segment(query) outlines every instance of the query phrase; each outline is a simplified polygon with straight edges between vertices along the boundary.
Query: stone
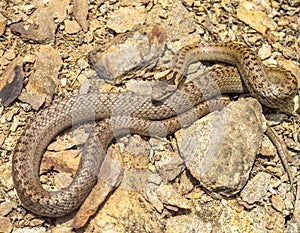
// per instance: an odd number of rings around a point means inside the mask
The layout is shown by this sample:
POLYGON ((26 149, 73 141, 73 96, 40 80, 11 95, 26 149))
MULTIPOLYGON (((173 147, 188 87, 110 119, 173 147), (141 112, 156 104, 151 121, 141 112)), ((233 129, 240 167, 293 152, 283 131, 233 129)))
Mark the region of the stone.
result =
POLYGON ((82 28, 84 32, 88 32, 89 22, 87 19, 89 7, 88 0, 74 0, 73 3, 73 13, 76 20, 82 28))
POLYGON ((47 151, 43 157, 42 161, 41 168, 42 171, 49 170, 53 167, 55 167, 56 172, 57 171, 75 174, 76 171, 80 160, 80 157, 78 156, 79 152, 78 150, 64 150, 66 151, 55 152, 47 151))
POLYGON ((17 98, 22 102, 27 103, 35 110, 39 110, 41 106, 42 106, 45 101, 45 97, 36 95, 32 95, 26 92, 22 92, 20 96, 17 98))
POLYGON ((169 184, 165 184, 160 186, 159 186, 156 191, 158 197, 165 206, 170 209, 176 211, 178 211, 178 208, 185 209, 189 209, 191 208, 187 199, 180 194, 174 187, 173 185, 169 184))
POLYGON ((117 37, 103 48, 97 49, 90 52, 88 57, 90 66, 97 72, 99 77, 107 81, 107 82, 116 84, 121 83, 126 79, 128 79, 133 76, 141 76, 145 74, 145 67, 149 68, 154 66, 156 62, 161 55, 164 49, 165 37, 163 29, 157 26, 149 28, 145 27, 140 28, 129 33, 123 34, 117 37))
POLYGON ((2 202, 0 205, 0 214, 1 216, 5 216, 9 214, 13 209, 17 208, 17 203, 12 201, 5 201, 7 202, 2 202))
POLYGON ((156 156, 160 157, 160 160, 155 163, 157 169, 161 175, 164 182, 166 183, 173 180, 178 176, 182 173, 181 172, 185 169, 184 160, 177 154, 179 153, 171 152, 156 152, 156 156))
POLYGON ((215 112, 197 121, 187 128, 176 132, 175 135, 181 155, 185 163, 187 168, 191 173, 201 184, 207 190, 213 195, 223 195, 228 197, 236 194, 243 188, 247 181, 255 159, 261 145, 263 135, 261 106, 258 101, 252 98, 250 98, 240 101, 231 103, 220 112, 215 112))
POLYGON ((271 55, 271 46, 268 44, 263 44, 263 45, 258 51, 258 56, 263 60, 264 60, 270 57, 271 55))
POLYGON ((10 61, 11 61, 16 57, 16 53, 15 49, 11 48, 13 49, 9 49, 6 51, 5 52, 3 56, 4 58, 10 61))
POLYGON ((22 57, 18 57, 12 61, 2 75, 0 82, 0 96, 2 103, 2 105, 6 107, 7 106, 11 104, 20 94, 22 90, 23 86, 24 75, 22 67, 23 62, 23 58, 22 57))
POLYGON ((1 217, 0 215, 0 232, 5 233, 9 233, 11 232, 13 227, 11 222, 9 218, 7 217, 1 217))
POLYGON ((29 94, 45 98, 48 105, 51 102, 57 85, 59 83, 58 78, 59 69, 63 63, 60 55, 57 50, 56 50, 50 45, 42 45, 37 55, 36 61, 34 67, 35 72, 29 77, 29 81, 26 87, 26 90, 29 94))
POLYGON ((111 13, 108 17, 107 23, 107 27, 113 30, 118 33, 124 33, 124 32, 132 30, 135 26, 144 24, 146 18, 145 13, 145 8, 141 6, 142 7, 123 7, 111 13))
POLYGON ((167 219, 165 233, 184 232, 186 233, 201 232, 205 233, 212 232, 212 227, 210 223, 204 221, 196 215, 189 216, 185 215, 179 215, 177 216, 171 217, 167 219))
POLYGON ((49 0, 47 4, 39 3, 37 6, 37 10, 29 17, 28 21, 31 22, 28 27, 28 22, 26 24, 22 22, 18 23, 14 23, 9 26, 12 32, 20 36, 24 40, 31 40, 36 41, 40 43, 49 42, 53 42, 55 38, 55 32, 57 27, 57 23, 61 22, 65 19, 66 15, 67 9, 69 2, 68 0, 49 0), (54 23, 54 18, 56 20, 54 23))
POLYGON ((74 34, 78 33, 81 29, 81 27, 76 21, 72 20, 66 20, 64 21, 65 25, 65 31, 69 34, 74 34))
POLYGON ((264 136, 263 139, 261 148, 260 153, 262 155, 268 157, 272 157, 276 155, 277 154, 277 150, 276 148, 267 136, 264 136))
POLYGON ((271 202, 273 207, 280 212, 282 212, 285 208, 285 203, 283 199, 278 195, 272 195, 271 202))
POLYGON ((248 1, 241 1, 238 7, 237 8, 237 17, 246 24, 263 34, 265 34, 268 29, 273 31, 275 30, 277 25, 276 24, 271 17, 270 17, 259 8, 255 3, 248 1))
POLYGON ((256 176, 249 180, 245 187, 241 192, 241 196, 243 200, 247 202, 248 204, 252 204, 258 202, 263 202, 263 200, 267 199, 267 194, 271 177, 270 173, 261 172, 256 175, 256 176))
POLYGON ((162 201, 159 199, 157 194, 156 191, 161 183, 162 181, 161 176, 160 178, 159 174, 150 174, 148 178, 148 183, 145 185, 144 190, 146 198, 153 206, 159 213, 163 213, 162 212, 164 208, 162 201))
POLYGON ((159 233, 163 232, 164 226, 160 222, 159 217, 156 212, 153 208, 141 195, 136 192, 122 189, 117 189, 110 197, 102 208, 95 217, 91 220, 86 232, 93 232, 91 231, 100 232, 139 232, 146 227, 148 232, 155 233, 159 233))
POLYGON ((72 232, 72 227, 63 226, 59 225, 61 226, 57 226, 52 229, 51 228, 51 233, 68 233, 72 232))
POLYGON ((0 13, 0 35, 1 37, 4 33, 6 29, 6 24, 7 26, 8 19, 5 17, 0 13))
POLYGON ((44 227, 33 227, 35 228, 29 227, 25 227, 21 228, 16 228, 14 231, 14 233, 45 233, 49 231, 44 227))

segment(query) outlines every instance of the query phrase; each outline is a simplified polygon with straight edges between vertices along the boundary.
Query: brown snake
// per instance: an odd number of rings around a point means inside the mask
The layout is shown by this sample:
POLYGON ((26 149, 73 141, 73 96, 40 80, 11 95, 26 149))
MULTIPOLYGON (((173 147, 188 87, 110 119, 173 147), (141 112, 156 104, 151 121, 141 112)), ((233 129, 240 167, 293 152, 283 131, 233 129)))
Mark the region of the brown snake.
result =
MULTIPOLYGON (((239 75, 234 68, 228 67, 223 69, 205 73, 196 79, 183 83, 179 80, 180 87, 168 98, 158 105, 152 103, 151 97, 136 95, 128 92, 118 93, 94 93, 76 96, 54 104, 40 112, 37 116, 25 129, 17 143, 13 157, 13 178, 16 190, 23 205, 32 212, 40 215, 54 217, 66 215, 81 205, 97 181, 97 176, 107 148, 113 137, 130 132, 137 133, 148 136, 157 135, 162 136, 173 133, 183 125, 188 125, 198 118, 212 110, 219 109, 227 103, 221 100, 212 100, 204 101, 225 92, 243 92, 245 89, 239 75), (54 137, 65 129, 77 123, 94 120, 108 119, 103 122, 111 125, 106 130, 102 126, 100 141, 93 133, 84 147, 80 164, 76 174, 71 184, 62 190, 53 192, 43 189, 39 177, 39 170, 41 158, 47 146, 54 137), (228 77, 228 72, 233 75, 228 77)), ((261 62, 254 52, 245 46, 234 43, 215 43, 205 47, 206 59, 232 63, 236 65, 250 94, 257 98, 265 105, 278 108, 291 101, 297 92, 297 80, 291 75, 284 76, 284 81, 272 76, 268 80, 261 62), (224 54, 219 56, 223 48, 224 54), (218 56, 214 56, 215 51, 218 56)), ((183 65, 188 65, 192 59, 188 58, 183 65)), ((197 51, 202 49, 195 45, 197 51)), ((175 74, 179 73, 175 69, 175 74)))

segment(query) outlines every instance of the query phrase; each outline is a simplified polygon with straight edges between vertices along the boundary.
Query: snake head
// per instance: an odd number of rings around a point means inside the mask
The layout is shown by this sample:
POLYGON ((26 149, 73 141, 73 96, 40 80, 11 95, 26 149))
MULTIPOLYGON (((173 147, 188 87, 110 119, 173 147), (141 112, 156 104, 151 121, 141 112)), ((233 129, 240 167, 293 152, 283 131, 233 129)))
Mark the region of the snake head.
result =
POLYGON ((167 83, 168 82, 161 81, 156 81, 152 87, 152 89, 151 100, 154 102, 161 102, 167 98, 171 95, 176 91, 178 87, 176 85, 167 83))

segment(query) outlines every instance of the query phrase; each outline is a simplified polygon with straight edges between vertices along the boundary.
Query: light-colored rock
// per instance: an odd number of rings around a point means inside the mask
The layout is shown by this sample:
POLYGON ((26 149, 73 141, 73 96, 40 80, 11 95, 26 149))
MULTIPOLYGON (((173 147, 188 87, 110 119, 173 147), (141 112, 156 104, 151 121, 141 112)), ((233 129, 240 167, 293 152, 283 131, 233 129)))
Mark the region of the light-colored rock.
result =
POLYGON ((258 51, 258 56, 263 60, 269 58, 271 55, 271 46, 268 44, 263 44, 263 45, 258 51))
POLYGON ((245 23, 254 29, 263 34, 265 34, 268 29, 272 30, 272 31, 276 29, 276 24, 271 17, 270 17, 259 8, 255 3, 248 1, 241 1, 237 9, 237 17, 245 23))
POLYGON ((10 29, 11 29, 13 33, 20 34, 23 39, 28 40, 28 39, 40 42, 53 42, 55 38, 55 32, 57 27, 57 23, 61 22, 65 19, 69 2, 68 0, 49 0, 47 5, 41 2, 37 5, 37 9, 28 20, 32 23, 28 25, 23 23, 17 23, 10 25, 10 29), (54 22, 54 17, 58 21, 54 22))
POLYGON ((16 53, 15 49, 9 49, 6 51, 5 52, 3 56, 4 58, 10 61, 14 59, 16 57, 16 53))
POLYGON ((9 233, 11 232, 13 227, 11 222, 9 218, 7 217, 1 217, 0 215, 0 232, 5 233, 9 233))
POLYGON ((285 203, 283 199, 278 195, 273 195, 271 199, 272 206, 277 210, 280 212, 282 212, 285 208, 285 203))
POLYGON ((262 206, 257 206, 250 211, 243 211, 243 206, 242 208, 233 203, 236 201, 231 201, 225 206, 227 206, 222 213, 222 214, 218 220, 219 226, 211 232, 218 232, 217 229, 221 232, 223 233, 242 232, 250 232, 263 233, 268 232, 269 229, 276 229, 277 232, 284 232, 285 226, 284 228, 285 217, 273 210, 268 210, 262 206), (232 207, 228 207, 229 204, 232 207))
POLYGON ((262 120, 261 107, 257 100, 250 98, 240 101, 231 103, 220 112, 216 112, 201 119, 189 127, 181 130, 175 133, 177 140, 179 149, 188 169, 195 178, 200 181, 201 185, 211 192, 216 192, 227 197, 236 194, 243 188, 247 181, 255 159, 261 144, 263 134, 262 127, 262 120))
POLYGON ((151 1, 149 0, 121 0, 119 1, 121 6, 125 7, 130 6, 139 6, 148 4, 151 1))
POLYGON ((164 182, 166 183, 175 179, 185 168, 184 161, 178 154, 179 153, 171 152, 168 153, 164 152, 156 152, 155 155, 161 158, 160 159, 160 160, 155 163, 157 169, 161 175, 164 182))
POLYGON ((145 21, 146 16, 145 15, 145 8, 143 7, 123 7, 111 13, 108 18, 107 25, 108 27, 118 33, 122 33, 130 30, 139 25, 142 25, 145 21))
POLYGON ((72 20, 66 20, 64 21, 65 25, 65 31, 69 34, 74 34, 78 33, 81 29, 81 27, 76 21, 72 20))
POLYGON ((8 21, 6 17, 4 17, 0 12, 0 35, 1 37, 4 33, 6 29, 6 26, 8 21))
POLYGON ((250 204, 252 204, 256 202, 262 202, 267 199, 267 193, 271 176, 270 174, 263 172, 259 172, 256 176, 249 180, 245 187, 240 194, 243 200, 250 204))
POLYGON ((212 226, 210 222, 206 222, 204 221, 196 215, 189 216, 185 215, 180 215, 172 217, 171 217, 167 219, 166 228, 165 233, 171 233, 178 232, 190 233, 199 232, 208 233, 212 232, 212 226))
POLYGON ((156 191, 158 197, 165 206, 170 209, 176 211, 178 211, 178 208, 185 209, 190 209, 190 207, 187 199, 180 194, 174 187, 173 185, 161 185, 156 191))
POLYGON ((6 202, 2 202, 0 205, 0 214, 1 216, 5 216, 11 212, 11 211, 17 207, 17 203, 12 201, 4 201, 6 202))
POLYGON ((121 35, 117 37, 110 43, 103 48, 98 50, 94 50, 89 53, 89 62, 93 69, 95 69, 99 77, 111 83, 121 83, 124 79, 128 79, 132 77, 132 75, 137 76, 143 76, 145 73, 145 67, 149 68, 154 66, 158 58, 163 53, 165 38, 165 33, 163 29, 157 26, 149 28, 144 26, 132 32, 121 35))
POLYGON ((102 208, 95 217, 91 220, 89 225, 85 231, 90 232, 92 228, 96 232, 103 232, 107 233, 112 232, 120 233, 131 232, 138 232, 146 227, 148 232, 155 233, 159 233, 163 232, 163 225, 160 224, 158 218, 155 211, 145 199, 139 194, 135 192, 117 189, 110 197, 102 208))
POLYGON ((83 31, 87 32, 89 26, 89 22, 87 19, 89 7, 88 0, 74 0, 73 3, 73 10, 74 16, 76 20, 80 25, 82 27, 83 31))
POLYGON ((22 92, 20 96, 17 98, 21 101, 25 103, 31 104, 30 105, 34 110, 38 110, 43 104, 45 101, 45 97, 36 95, 32 95, 26 92, 22 92))
POLYGON ((41 168, 44 172, 44 170, 48 170, 52 167, 55 167, 55 170, 62 172, 70 172, 74 174, 75 174, 76 171, 80 160, 80 156, 77 156, 79 152, 78 150, 64 150, 66 151, 54 152, 46 152, 44 156, 43 156, 41 168))
POLYGON ((276 147, 275 147, 267 136, 264 136, 262 141, 262 145, 260 151, 260 152, 263 156, 272 157, 276 155, 277 154, 277 150, 276 147))
POLYGON ((56 50, 50 45, 42 45, 38 54, 37 53, 37 58, 34 66, 35 72, 30 76, 29 81, 26 87, 27 92, 32 95, 46 98, 46 103, 48 104, 50 103, 55 92, 56 87, 59 82, 57 77, 61 66, 63 62, 60 55, 57 50, 56 50))
POLYGON ((46 233, 48 232, 45 227, 34 227, 36 228, 29 227, 26 227, 22 228, 17 228, 12 232, 15 233, 46 233))

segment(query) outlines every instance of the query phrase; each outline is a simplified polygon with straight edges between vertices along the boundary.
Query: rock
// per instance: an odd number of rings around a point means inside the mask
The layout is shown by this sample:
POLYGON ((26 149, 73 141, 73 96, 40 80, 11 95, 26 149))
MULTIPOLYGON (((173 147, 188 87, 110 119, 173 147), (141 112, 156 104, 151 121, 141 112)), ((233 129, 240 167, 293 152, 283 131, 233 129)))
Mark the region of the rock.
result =
POLYGON ((67 9, 69 2, 68 0, 49 0, 47 6, 40 2, 37 6, 37 10, 29 17, 30 24, 21 22, 22 23, 16 23, 9 25, 12 32, 18 35, 25 40, 31 40, 36 41, 40 43, 49 42, 53 42, 55 38, 55 32, 57 27, 57 23, 61 22, 65 19, 66 15, 67 9), (54 22, 54 18, 57 20, 54 22))
POLYGON ((177 216, 171 217, 167 219, 165 233, 169 233, 180 232, 188 233, 201 232, 205 233, 212 232, 211 229, 212 227, 210 223, 204 221, 196 215, 189 216, 185 215, 179 215, 177 216))
POLYGON ((16 56, 16 50, 12 48, 13 49, 9 49, 6 51, 5 52, 3 56, 4 58, 10 61, 14 59, 16 56))
POLYGON ((263 34, 265 34, 268 29, 273 31, 275 30, 277 25, 276 24, 273 20, 273 19, 263 12, 262 11, 259 6, 252 2, 246 1, 241 1, 237 9, 237 17, 242 21, 259 32, 263 34))
POLYGON ((228 197, 236 194, 243 188, 247 181, 255 159, 261 144, 263 133, 261 107, 257 100, 250 98, 240 101, 231 103, 220 112, 215 112, 199 120, 187 128, 176 132, 175 135, 181 155, 185 162, 187 168, 195 178, 199 181, 203 187, 210 192, 214 192, 228 197))
POLYGON ((147 199, 159 213, 163 213, 162 212, 164 208, 162 201, 159 199, 157 194, 156 191, 161 183, 162 181, 161 176, 160 178, 159 174, 150 174, 148 177, 148 183, 145 185, 144 190, 145 194, 147 199))
POLYGON ((57 152, 62 151, 69 149, 70 149, 75 146, 76 146, 76 144, 68 135, 64 135, 64 137, 63 138, 59 138, 50 144, 47 148, 48 150, 57 152))
POLYGON ((175 45, 177 50, 178 48, 184 46, 188 42, 197 41, 200 37, 198 33, 192 33, 196 31, 196 26, 197 24, 193 13, 187 10, 180 2, 176 1, 173 2, 169 2, 172 4, 172 7, 170 8, 168 17, 166 21, 166 33, 168 40, 174 41, 179 40, 179 42, 174 45, 175 48, 175 45))
POLYGON ((188 209, 192 208, 189 205, 188 200, 179 193, 178 192, 174 187, 173 185, 160 185, 156 191, 158 197, 161 201, 166 207, 166 208, 170 209, 174 211, 178 211, 178 208, 184 209, 188 209))
POLYGON ((300 5, 300 1, 298 0, 291 0, 286 2, 288 3, 288 4, 293 7, 298 7, 300 5))
POLYGON ((159 224, 158 216, 152 206, 140 195, 137 192, 124 190, 122 189, 117 189, 110 197, 102 208, 95 217, 91 220, 89 225, 86 231, 91 233, 93 228, 95 232, 103 232, 107 233, 112 232, 139 232, 146 227, 148 232, 155 233, 159 233, 163 232, 164 227, 160 222, 159 224))
POLYGON ((87 19, 89 7, 88 2, 88 0, 74 0, 73 3, 73 13, 76 20, 80 25, 85 33, 86 31, 87 33, 89 25, 89 21, 87 19))
POLYGON ((0 13, 0 35, 1 37, 4 33, 6 29, 6 24, 7 26, 8 19, 5 17, 0 13))
POLYGON ((2 103, 2 105, 6 107, 7 106, 13 102, 20 94, 22 90, 23 86, 24 75, 22 66, 23 64, 23 59, 22 57, 18 57, 11 62, 4 73, 2 75, 0 82, 0 96, 2 103))
POLYGON ((137 6, 146 5, 151 1, 149 0, 136 0, 138 1, 134 0, 121 0, 119 1, 121 6, 125 7, 128 6, 137 6))
POLYGON ((43 157, 41 167, 40 169, 43 171, 48 170, 54 167, 55 170, 57 171, 71 173, 74 175, 77 169, 80 159, 79 155, 78 157, 79 151, 77 150, 65 150, 67 151, 53 152, 46 152, 44 156, 43 157))
POLYGON ((72 232, 72 227, 62 226, 58 226, 54 227, 52 230, 51 228, 51 233, 68 233, 72 232))
POLYGON ((133 76, 143 76, 145 73, 145 67, 149 68, 154 66, 158 58, 162 54, 164 47, 164 40, 165 38, 163 29, 157 27, 149 28, 143 27, 129 33, 123 34, 115 38, 113 41, 103 48, 91 51, 88 56, 89 62, 93 69, 95 69, 99 77, 111 83, 117 84, 123 82, 123 80, 131 78, 133 76))
POLYGON ((144 24, 146 18, 145 13, 145 8, 142 6, 138 7, 123 7, 111 13, 108 17, 107 23, 107 27, 113 30, 118 33, 124 33, 124 32, 132 30, 135 26, 144 24))
POLYGON ((34 227, 42 225, 45 221, 46 220, 35 218, 34 219, 30 221, 30 226, 34 227))
POLYGON ((155 155, 161 158, 160 159, 160 160, 155 163, 157 169, 161 175, 164 182, 165 183, 166 183, 173 180, 178 176, 182 173, 181 172, 185 169, 184 160, 177 154, 179 153, 171 152, 160 152, 162 153, 156 152, 155 155))
POLYGON ((80 25, 75 21, 73 20, 66 20, 64 21, 65 25, 65 31, 69 34, 74 34, 78 33, 81 29, 80 25))
POLYGON ((241 196, 243 200, 247 202, 248 204, 252 204, 258 202, 263 202, 267 197, 267 193, 271 176, 269 173, 261 172, 256 175, 256 176, 249 180, 245 187, 241 192, 241 196))
POLYGON ((24 227, 22 228, 16 228, 13 233, 44 233, 48 232, 45 227, 33 227, 35 228, 29 227, 24 227))
POLYGON ((45 97, 36 95, 32 95, 28 93, 24 92, 22 92, 20 96, 17 98, 21 101, 25 103, 31 104, 29 105, 35 110, 39 110, 41 106, 42 106, 45 101, 45 97))
POLYGON ((9 218, 7 217, 1 217, 0 215, 0 232, 5 233, 9 233, 11 232, 13 227, 11 222, 9 218))
POLYGON ((267 157, 272 157, 276 155, 277 154, 277 150, 276 148, 267 136, 264 136, 262 141, 262 145, 260 150, 260 154, 267 157))
POLYGON ((285 208, 285 203, 282 198, 278 195, 272 195, 271 202, 273 207, 280 212, 282 212, 285 208))
POLYGON ((17 203, 12 201, 4 201, 6 202, 2 202, 0 205, 0 214, 1 216, 5 216, 9 214, 13 209, 17 208, 17 203))
POLYGON ((271 50, 271 46, 268 44, 263 44, 263 45, 258 51, 258 56, 263 60, 264 60, 270 57, 272 52, 271 50))
MULTIPOLYGON (((4 133, 0 133, 0 146, 2 146, 4 142, 6 137, 4 133)), ((1 115, 1 114, 0 113, 0 115, 1 115)))
POLYGON ((59 69, 63 63, 61 58, 59 54, 52 46, 48 45, 42 45, 38 54, 37 53, 37 58, 34 67, 35 72, 29 77, 29 81, 26 87, 27 92, 32 95, 46 98, 46 103, 48 104, 50 103, 55 92, 56 87, 59 82, 57 76, 58 78, 59 69))
POLYGON ((262 233, 269 232, 270 229, 272 229, 276 232, 284 232, 285 227, 284 226, 285 218, 280 214, 274 210, 265 208, 265 206, 257 206, 249 211, 243 211, 244 207, 236 205, 235 201, 231 201, 226 204, 223 202, 221 203, 226 205, 220 217, 216 217, 218 221, 212 221, 222 223, 215 228, 213 228, 212 232, 220 232, 224 233, 239 232, 251 232, 262 233))

